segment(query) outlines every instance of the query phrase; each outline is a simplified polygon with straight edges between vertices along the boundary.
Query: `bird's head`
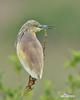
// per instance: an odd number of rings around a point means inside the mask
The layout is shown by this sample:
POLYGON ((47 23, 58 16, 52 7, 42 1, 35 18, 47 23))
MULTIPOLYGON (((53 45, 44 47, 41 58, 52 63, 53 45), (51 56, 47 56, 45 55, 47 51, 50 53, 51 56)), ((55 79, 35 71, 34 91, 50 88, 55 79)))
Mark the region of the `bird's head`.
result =
POLYGON ((21 29, 22 31, 26 31, 30 32, 35 33, 42 30, 47 29, 55 28, 55 26, 49 25, 42 25, 38 22, 34 20, 30 20, 28 21, 23 25, 21 29))

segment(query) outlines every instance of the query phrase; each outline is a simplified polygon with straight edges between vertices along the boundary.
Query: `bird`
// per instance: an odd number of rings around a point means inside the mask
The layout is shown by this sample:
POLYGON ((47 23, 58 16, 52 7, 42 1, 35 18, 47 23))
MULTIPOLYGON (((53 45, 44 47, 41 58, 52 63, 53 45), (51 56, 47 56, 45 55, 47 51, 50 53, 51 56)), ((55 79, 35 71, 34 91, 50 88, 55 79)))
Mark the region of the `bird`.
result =
POLYGON ((42 30, 46 29, 50 29, 54 27, 50 25, 42 25, 38 22, 32 19, 30 20, 28 20, 20 29, 17 36, 17 40, 16 47, 17 55, 21 64, 24 68, 26 71, 27 72, 29 73, 29 77, 28 86, 27 84, 26 88, 31 89, 32 89, 32 86, 36 83, 34 82, 38 79, 41 79, 42 77, 43 71, 44 59, 43 48, 41 44, 36 35, 36 33, 37 33, 42 30))

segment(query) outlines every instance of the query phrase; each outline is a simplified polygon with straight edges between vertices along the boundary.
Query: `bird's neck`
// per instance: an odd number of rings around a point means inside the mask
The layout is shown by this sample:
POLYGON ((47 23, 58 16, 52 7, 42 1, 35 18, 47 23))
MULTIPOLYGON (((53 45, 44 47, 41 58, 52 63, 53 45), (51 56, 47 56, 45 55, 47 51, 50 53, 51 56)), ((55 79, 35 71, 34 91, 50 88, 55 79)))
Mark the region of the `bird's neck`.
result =
POLYGON ((32 33, 35 37, 36 36, 36 32, 33 30, 27 30, 26 32, 32 33))
POLYGON ((28 29, 27 31, 33 34, 37 33, 36 32, 36 31, 32 29, 28 29))

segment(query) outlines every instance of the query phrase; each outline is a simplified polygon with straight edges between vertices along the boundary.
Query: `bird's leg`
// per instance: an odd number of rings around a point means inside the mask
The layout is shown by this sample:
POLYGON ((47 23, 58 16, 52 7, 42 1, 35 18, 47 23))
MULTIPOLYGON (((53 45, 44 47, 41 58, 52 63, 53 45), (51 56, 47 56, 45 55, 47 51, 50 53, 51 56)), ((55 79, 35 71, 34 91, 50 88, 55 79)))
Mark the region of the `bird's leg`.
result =
POLYGON ((32 89, 32 87, 35 83, 36 79, 31 77, 32 76, 29 76, 28 87, 27 85, 25 89, 32 89))

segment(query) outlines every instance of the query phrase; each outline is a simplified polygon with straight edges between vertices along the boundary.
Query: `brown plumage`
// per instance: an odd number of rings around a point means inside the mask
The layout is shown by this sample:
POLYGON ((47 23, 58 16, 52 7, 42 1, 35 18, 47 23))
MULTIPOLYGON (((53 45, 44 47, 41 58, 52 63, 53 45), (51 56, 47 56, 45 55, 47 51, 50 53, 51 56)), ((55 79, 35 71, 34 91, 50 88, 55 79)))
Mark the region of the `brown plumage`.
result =
POLYGON ((17 54, 22 65, 25 69, 30 75, 28 85, 26 88, 29 87, 27 88, 31 89, 31 86, 35 84, 36 79, 40 78, 42 77, 43 67, 43 49, 39 41, 36 36, 35 32, 39 31, 42 29, 35 27, 38 25, 40 25, 37 21, 31 20, 29 21, 22 26, 18 34, 17 39, 17 54))
POLYGON ((38 79, 36 78, 41 78, 42 77, 43 63, 43 50, 41 45, 39 41, 34 34, 27 32, 29 33, 25 33, 22 37, 20 41, 17 45, 17 49, 19 58, 25 63, 26 67, 29 67, 30 70, 35 72, 36 74, 36 76, 35 76, 28 72, 32 77, 38 79))
MULTIPOLYGON (((36 36, 36 32, 40 31, 41 30, 46 29, 50 28, 49 29, 53 27, 54 26, 40 25, 41 24, 34 20, 33 20, 30 20, 26 22, 21 28, 18 34, 17 39, 17 54, 21 63, 24 68, 30 75, 28 85, 27 87, 30 89, 31 89, 31 86, 35 84, 36 79, 41 78, 42 78, 43 66, 43 61, 44 63, 43 58, 44 60, 43 53, 43 49, 41 44, 37 38, 36 36)), ((44 48, 45 50, 45 45, 44 48)))

